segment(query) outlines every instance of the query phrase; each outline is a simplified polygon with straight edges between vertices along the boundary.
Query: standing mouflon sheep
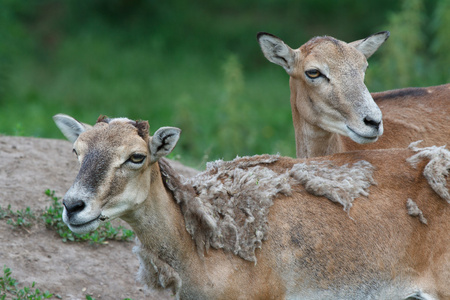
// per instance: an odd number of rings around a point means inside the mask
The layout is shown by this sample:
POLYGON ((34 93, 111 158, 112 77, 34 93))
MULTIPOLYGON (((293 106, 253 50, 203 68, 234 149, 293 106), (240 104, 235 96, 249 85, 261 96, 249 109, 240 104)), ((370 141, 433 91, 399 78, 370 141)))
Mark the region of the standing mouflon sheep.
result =
POLYGON ((295 131, 297 157, 303 158, 321 156, 354 150, 397 148, 403 148, 418 140, 424 140, 423 145, 428 146, 448 143, 450 134, 450 84, 430 87, 393 90, 370 94, 364 82, 364 77, 368 65, 367 60, 388 38, 390 32, 379 32, 361 40, 347 43, 328 36, 314 38, 297 49, 292 49, 277 37, 267 33, 259 33, 257 37, 263 53, 268 60, 283 67, 290 76, 291 106, 293 123, 295 131))

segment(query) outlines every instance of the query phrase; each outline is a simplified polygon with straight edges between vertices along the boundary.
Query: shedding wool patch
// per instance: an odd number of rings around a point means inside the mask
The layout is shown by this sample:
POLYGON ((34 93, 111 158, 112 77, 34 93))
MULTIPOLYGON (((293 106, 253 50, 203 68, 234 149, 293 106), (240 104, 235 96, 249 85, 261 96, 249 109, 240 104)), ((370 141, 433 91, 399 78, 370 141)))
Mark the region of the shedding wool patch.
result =
POLYGON ((341 166, 337 166, 329 162, 311 162, 307 164, 303 163, 295 164, 291 170, 290 175, 301 183, 307 191, 316 196, 324 196, 330 200, 339 203, 343 205, 345 211, 349 211, 354 199, 360 196, 368 196, 368 188, 376 183, 373 177, 373 173, 374 169, 373 165, 366 161, 362 161, 355 162, 350 168, 348 164, 341 166))
POLYGON ((423 173, 431 187, 438 195, 449 203, 450 203, 450 194, 446 181, 449 175, 450 169, 450 152, 443 146, 440 147, 436 146, 421 148, 416 147, 422 141, 417 141, 409 145, 409 148, 418 153, 416 154, 407 159, 407 160, 415 169, 420 161, 424 159, 429 159, 428 163, 425 167, 423 173))
POLYGON ((420 222, 424 224, 427 224, 427 220, 424 216, 422 211, 420 210, 418 206, 413 200, 408 198, 406 203, 407 211, 410 216, 419 217, 420 222))
POLYGON ((267 217, 274 200, 279 194, 290 195, 292 186, 303 184, 308 192, 318 196, 324 196, 334 202, 341 203, 348 212, 355 197, 368 196, 368 187, 376 182, 372 178, 374 167, 366 161, 360 161, 352 165, 335 166, 330 162, 320 162, 300 163, 280 174, 270 169, 269 165, 276 162, 281 158, 276 155, 258 155, 260 156, 244 157, 225 162, 221 160, 208 163, 206 171, 198 174, 194 177, 186 179, 182 179, 175 174, 165 160, 160 160, 160 167, 165 185, 173 194, 182 211, 185 221, 186 228, 194 240, 200 256, 211 247, 232 252, 244 259, 256 262, 255 250, 261 247, 262 241, 266 239, 269 225, 267 217))
POLYGON ((237 158, 230 162, 218 161, 207 163, 207 170, 188 180, 188 184, 192 186, 196 192, 195 202, 200 204, 201 208, 198 213, 186 218, 186 228, 191 235, 207 249, 211 247, 229 251, 247 260, 256 262, 255 250, 261 247, 262 241, 266 239, 268 227, 267 216, 270 208, 273 204, 273 200, 278 194, 291 195, 291 187, 288 173, 279 174, 264 166, 278 160, 279 156, 262 156, 237 158), (195 219, 199 218, 203 219, 203 223, 207 223, 211 231, 204 231, 204 228, 198 229, 195 219))

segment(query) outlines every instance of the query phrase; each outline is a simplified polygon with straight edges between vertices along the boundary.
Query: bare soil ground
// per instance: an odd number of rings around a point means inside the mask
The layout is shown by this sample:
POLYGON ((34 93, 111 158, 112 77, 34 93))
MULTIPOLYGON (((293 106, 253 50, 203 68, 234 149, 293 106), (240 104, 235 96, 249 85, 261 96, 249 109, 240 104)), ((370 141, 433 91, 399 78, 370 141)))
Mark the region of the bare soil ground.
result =
MULTIPOLYGON (((44 291, 59 295, 64 299, 86 299, 86 295, 90 295, 97 299, 171 299, 165 295, 146 292, 144 288, 134 280, 139 266, 138 260, 132 252, 134 242, 111 241, 106 245, 89 245, 89 243, 71 242, 64 243, 54 231, 47 229, 43 222, 36 220, 31 228, 24 229, 11 227, 3 218, 0 222, 0 276, 4 276, 2 269, 4 265, 12 269, 12 277, 18 280, 19 287, 31 286, 32 282, 36 282, 36 287, 44 291)), ((52 203, 44 193, 46 189, 55 190, 57 196, 61 198, 73 182, 78 170, 78 165, 69 142, 61 140, 0 136, 0 207, 5 208, 10 204, 13 211, 30 207, 37 217, 52 203)), ((113 226, 124 225, 121 221, 113 221, 113 226)))

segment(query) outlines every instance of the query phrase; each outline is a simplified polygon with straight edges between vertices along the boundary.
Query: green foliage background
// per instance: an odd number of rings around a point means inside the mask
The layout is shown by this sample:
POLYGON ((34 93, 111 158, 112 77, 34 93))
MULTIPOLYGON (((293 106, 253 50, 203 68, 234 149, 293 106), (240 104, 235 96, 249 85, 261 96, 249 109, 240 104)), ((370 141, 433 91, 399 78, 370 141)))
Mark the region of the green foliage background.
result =
POLYGON ((239 1, 199 0, 195 1, 115 0, 68 1, 46 0, 0 0, 0 134, 63 138, 50 117, 57 113, 66 113, 86 123, 94 123, 100 114, 148 120, 153 131, 162 126, 178 126, 184 131, 174 154, 184 163, 201 168, 204 161, 220 158, 230 159, 236 156, 270 153, 295 156, 295 148, 289 101, 288 75, 279 67, 265 60, 256 41, 256 33, 262 30, 277 35, 292 47, 298 47, 315 35, 330 35, 349 42, 382 30, 391 30, 391 38, 370 61, 371 66, 367 73, 366 82, 371 91, 405 87, 443 84, 450 81, 450 0, 373 0, 367 1, 345 0, 253 0, 239 1))

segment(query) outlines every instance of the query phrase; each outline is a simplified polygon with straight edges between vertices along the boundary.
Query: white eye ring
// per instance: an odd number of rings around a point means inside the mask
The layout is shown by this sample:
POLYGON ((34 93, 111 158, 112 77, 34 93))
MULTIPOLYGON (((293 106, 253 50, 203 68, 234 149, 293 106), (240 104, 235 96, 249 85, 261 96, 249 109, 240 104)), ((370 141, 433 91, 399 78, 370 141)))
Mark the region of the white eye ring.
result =
POLYGON ((317 78, 321 76, 323 76, 321 72, 319 70, 315 69, 311 69, 306 71, 305 72, 306 76, 311 79, 313 79, 317 78))
POLYGON ((146 158, 146 155, 142 154, 132 154, 127 161, 127 162, 138 165, 138 164, 142 164, 146 158))

